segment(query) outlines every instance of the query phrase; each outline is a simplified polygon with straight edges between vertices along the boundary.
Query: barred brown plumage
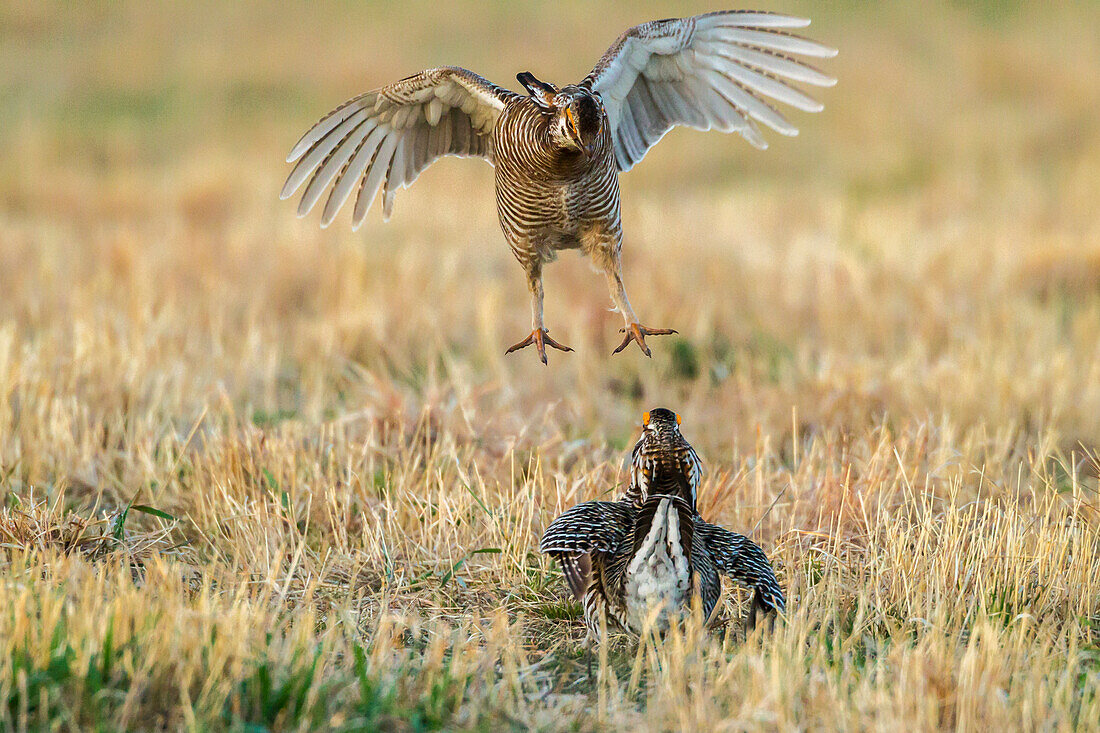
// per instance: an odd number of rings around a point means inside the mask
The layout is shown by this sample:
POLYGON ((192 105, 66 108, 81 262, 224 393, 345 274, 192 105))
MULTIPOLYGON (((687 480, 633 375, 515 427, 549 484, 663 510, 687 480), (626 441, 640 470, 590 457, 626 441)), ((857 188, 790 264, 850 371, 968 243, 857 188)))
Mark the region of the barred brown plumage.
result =
POLYGON ((649 494, 678 494, 689 500, 694 508, 702 472, 699 457, 679 431, 679 415, 662 407, 644 413, 642 434, 632 450, 630 468, 630 483, 623 499, 633 502, 643 501, 649 494))
POLYGON ((679 431, 680 416, 662 407, 644 413, 643 432, 632 453, 630 486, 617 501, 589 501, 570 508, 550 524, 540 542, 540 550, 558 559, 572 591, 582 602, 590 640, 599 639, 601 616, 623 628, 639 634, 656 605, 663 607, 655 618, 658 629, 665 628, 672 618, 689 608, 693 594, 698 595, 704 617, 709 619, 721 594, 720 574, 753 588, 754 598, 746 624, 753 628, 759 611, 771 614, 785 609, 785 596, 763 551, 748 538, 704 521, 695 508, 701 467, 698 457, 679 431))
POLYGON ((654 21, 624 32, 580 83, 559 88, 525 72, 516 76, 529 94, 523 97, 458 66, 429 69, 348 101, 320 120, 292 149, 287 162, 297 161, 281 192, 284 199, 306 184, 297 213, 304 217, 332 185, 321 219, 325 227, 357 188, 352 227, 357 228, 381 188, 384 219, 390 216, 396 191, 411 184, 430 163, 445 155, 481 157, 494 164, 498 214, 504 235, 526 273, 532 296, 532 333, 507 353, 534 344, 544 364, 546 346, 571 351, 549 337, 543 321, 542 267, 564 249, 581 249, 605 275, 613 303, 624 319, 624 337, 615 354, 634 340, 648 357, 645 336, 676 333, 669 329, 648 329, 638 322, 626 294, 621 268, 621 227, 618 174, 631 168, 672 127, 681 125, 703 130, 737 131, 756 147, 767 147, 756 124, 760 122, 787 136, 798 132, 765 98, 813 112, 823 108, 789 82, 828 86, 836 81, 793 56, 829 57, 835 50, 792 34, 786 29, 808 25, 809 21, 766 12, 724 11, 686 18, 654 21))

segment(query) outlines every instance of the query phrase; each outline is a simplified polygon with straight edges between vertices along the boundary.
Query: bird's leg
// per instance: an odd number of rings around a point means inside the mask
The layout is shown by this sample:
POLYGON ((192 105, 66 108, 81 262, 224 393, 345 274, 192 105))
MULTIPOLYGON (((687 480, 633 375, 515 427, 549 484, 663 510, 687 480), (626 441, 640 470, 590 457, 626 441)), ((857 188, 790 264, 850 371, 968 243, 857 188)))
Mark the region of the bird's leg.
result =
POLYGON ((507 349, 506 354, 526 347, 535 344, 539 356, 543 364, 548 364, 545 349, 547 345, 562 351, 573 351, 573 349, 553 340, 549 335, 543 324, 543 288, 541 276, 541 266, 528 269, 528 282, 532 295, 532 320, 533 330, 528 337, 507 349))
POLYGON ((584 601, 584 619, 586 628, 585 643, 584 641, 587 678, 590 684, 594 687, 595 683, 593 672, 593 660, 594 652, 593 647, 600 642, 602 650, 602 640, 606 640, 606 611, 601 594, 597 591, 595 583, 591 583, 586 591, 584 601))
POLYGON ((621 258, 617 249, 605 257, 604 268, 610 293, 613 301, 624 318, 625 326, 619 332, 625 334, 622 343, 612 352, 616 354, 624 350, 631 341, 636 341, 645 355, 651 357, 651 352, 645 341, 645 335, 665 335, 678 333, 671 329, 652 329, 642 326, 638 321, 628 300, 622 278, 621 269, 621 258))
POLYGON ((585 648, 587 679, 591 682, 593 679, 593 646, 595 642, 590 634, 586 636, 585 648))
POLYGON ((587 674, 590 683, 594 688, 598 680, 593 671, 594 646, 599 645, 600 659, 600 670, 606 663, 608 636, 606 607, 599 602, 596 612, 596 618, 592 619, 592 623, 585 622, 588 626, 588 632, 586 639, 587 674))

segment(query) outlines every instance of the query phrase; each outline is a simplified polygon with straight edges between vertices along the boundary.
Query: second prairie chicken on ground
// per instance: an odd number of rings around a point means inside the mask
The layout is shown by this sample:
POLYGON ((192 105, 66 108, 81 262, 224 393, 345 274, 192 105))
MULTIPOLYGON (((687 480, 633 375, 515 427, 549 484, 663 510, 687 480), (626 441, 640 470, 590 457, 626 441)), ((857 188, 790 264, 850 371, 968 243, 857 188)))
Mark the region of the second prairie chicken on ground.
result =
POLYGON ((747 624, 755 625, 757 612, 773 613, 785 609, 785 596, 763 551, 748 538, 704 521, 696 511, 696 496, 702 469, 697 455, 680 433, 678 414, 660 407, 643 415, 643 432, 632 453, 629 488, 618 501, 591 501, 574 506, 551 523, 541 539, 540 550, 557 558, 573 594, 583 602, 584 617, 591 639, 599 638, 601 617, 625 629, 639 634, 652 619, 659 631, 690 608, 693 596, 698 595, 704 617, 709 617, 721 594, 720 574, 747 585, 755 591, 747 624))
POLYGON ((321 219, 326 227, 353 192, 357 192, 352 225, 358 228, 380 188, 385 218, 391 214, 396 190, 409 186, 430 163, 445 155, 481 157, 495 165, 497 209, 504 236, 525 271, 532 296, 532 333, 507 351, 534 345, 545 364, 545 347, 572 350, 550 338, 543 322, 542 267, 562 249, 580 249, 605 274, 613 303, 624 319, 623 339, 615 354, 634 341, 649 356, 645 336, 674 332, 641 326, 628 300, 621 271, 622 232, 617 174, 630 169, 670 129, 677 126, 741 133, 754 147, 767 147, 757 122, 790 136, 798 132, 767 99, 815 113, 823 107, 789 82, 828 86, 836 81, 794 56, 830 57, 835 50, 790 33, 810 21, 764 12, 726 11, 641 24, 624 32, 580 83, 558 87, 521 72, 517 78, 529 94, 521 95, 495 85, 471 71, 456 67, 432 68, 350 100, 321 119, 292 149, 287 162, 297 161, 283 188, 284 199, 306 184, 297 213, 306 215, 332 185, 321 219))

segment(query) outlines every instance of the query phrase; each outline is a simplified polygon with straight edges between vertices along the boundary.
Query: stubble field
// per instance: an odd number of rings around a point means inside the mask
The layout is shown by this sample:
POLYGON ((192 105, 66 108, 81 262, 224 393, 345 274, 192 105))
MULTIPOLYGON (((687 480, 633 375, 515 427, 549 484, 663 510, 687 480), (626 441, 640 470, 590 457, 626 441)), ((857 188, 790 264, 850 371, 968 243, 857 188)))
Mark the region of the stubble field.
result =
POLYGON ((546 269, 547 327, 576 354, 502 353, 530 329, 526 284, 497 227, 489 165, 447 158, 399 196, 391 223, 374 211, 357 234, 345 213, 326 231, 279 199, 288 148, 316 118, 349 96, 436 64, 461 64, 509 87, 522 69, 561 83, 580 78, 621 30, 638 21, 715 9, 699 2, 585 3, 202 3, 6 3, 0 7, 0 643, 0 729, 336 729, 1097 730, 1100 715, 1100 11, 1094 3, 801 3, 784 0, 768 8, 814 17, 809 35, 842 50, 823 66, 839 79, 821 115, 794 115, 803 133, 759 153, 736 137, 675 130, 623 179, 626 287, 642 321, 681 333, 650 340, 655 357, 610 353, 620 337, 602 277, 571 253, 546 269), (536 551, 541 530, 568 505, 616 493, 642 411, 660 405, 676 409, 707 468, 699 502, 703 517, 752 536, 771 555, 789 597, 789 615, 772 633, 742 634, 746 594, 728 587, 718 630, 690 625, 660 642, 617 638, 600 650, 596 680, 585 673, 582 622, 556 567, 536 551))

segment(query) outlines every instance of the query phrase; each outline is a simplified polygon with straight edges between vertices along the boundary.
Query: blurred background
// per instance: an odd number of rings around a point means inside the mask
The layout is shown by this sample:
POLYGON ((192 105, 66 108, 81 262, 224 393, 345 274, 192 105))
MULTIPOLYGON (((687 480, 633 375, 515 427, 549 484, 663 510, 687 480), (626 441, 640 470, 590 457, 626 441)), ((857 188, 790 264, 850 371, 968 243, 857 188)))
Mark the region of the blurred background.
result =
POLYGON ((490 165, 445 158, 397 198, 394 219, 384 225, 377 206, 356 234, 345 211, 327 231, 278 198, 288 149, 318 117, 347 98, 427 67, 455 63, 513 89, 519 70, 564 84, 581 78, 621 31, 638 21, 714 10, 713 2, 636 2, 5 3, 0 13, 0 382, 13 406, 0 412, 0 429, 17 432, 19 415, 39 414, 42 427, 1 445, 10 461, 17 451, 30 478, 94 459, 94 424, 116 416, 186 431, 205 405, 262 425, 354 415, 417 415, 427 407, 457 416, 455 431, 592 438, 626 446, 642 409, 664 403, 685 413, 685 430, 716 458, 763 435, 779 445, 814 434, 847 434, 882 425, 944 425, 1014 441, 1045 440, 1064 450, 1096 447, 1100 430, 1100 7, 1094 2, 768 2, 767 9, 814 18, 806 34, 841 51, 818 65, 840 80, 835 88, 813 91, 826 105, 821 115, 791 112, 799 137, 768 136, 771 149, 756 152, 739 137, 675 129, 623 178, 625 279, 635 308, 646 323, 679 328, 680 336, 653 340, 653 362, 633 351, 611 358, 619 326, 601 277, 570 252, 546 270, 546 320, 554 335, 578 350, 540 365, 533 351, 502 355, 528 328, 528 291, 496 223, 490 165))

